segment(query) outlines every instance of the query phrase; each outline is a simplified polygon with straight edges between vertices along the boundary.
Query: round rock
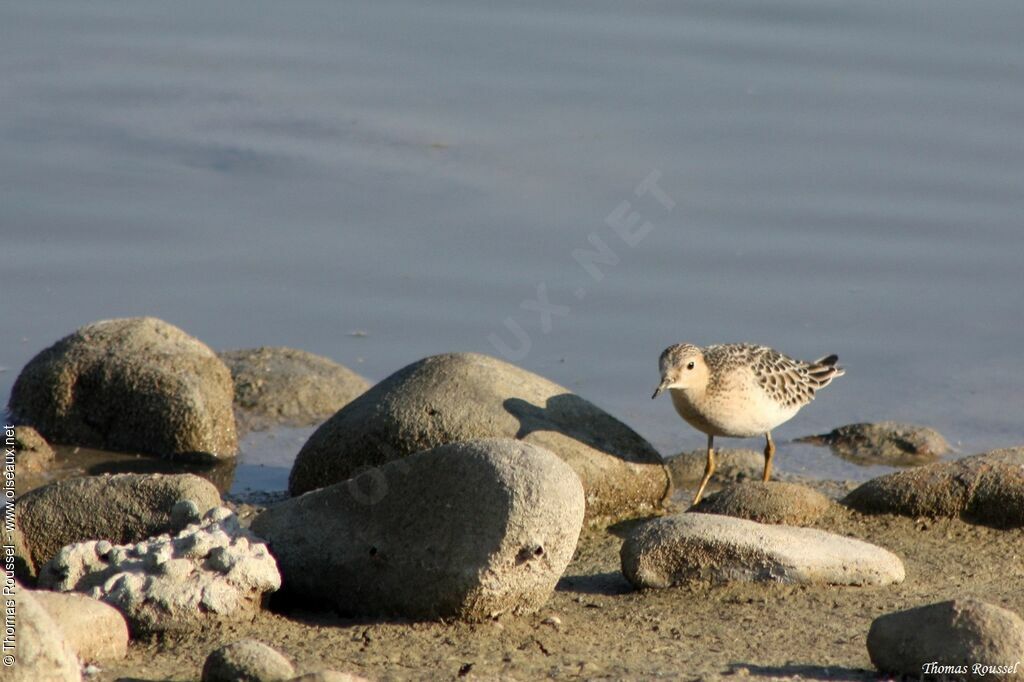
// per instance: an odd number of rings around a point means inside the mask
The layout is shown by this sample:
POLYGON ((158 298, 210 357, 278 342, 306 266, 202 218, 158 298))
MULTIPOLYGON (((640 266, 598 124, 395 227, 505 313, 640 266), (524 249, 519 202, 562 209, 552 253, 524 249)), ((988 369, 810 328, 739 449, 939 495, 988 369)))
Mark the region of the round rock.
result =
POLYGON ((868 543, 815 529, 768 525, 731 517, 697 513, 688 513, 647 522, 634 530, 623 544, 620 555, 623 574, 637 588, 662 588, 690 581, 721 583, 734 581, 831 584, 838 585, 885 585, 903 582, 905 575, 903 564, 898 557, 886 550, 868 543))
POLYGON ((918 678, 924 675, 949 679, 1024 679, 1024 619, 1012 612, 994 605, 971 599, 957 599, 884 615, 874 620, 867 635, 867 647, 871 660, 880 671, 918 678))
POLYGON ((418 619, 455 618, 480 621, 502 613, 531 613, 545 604, 574 553, 584 516, 585 499, 579 478, 567 464, 544 448, 512 439, 484 439, 446 445, 387 463, 349 480, 293 498, 266 510, 252 521, 252 530, 267 540, 282 572, 284 591, 294 597, 330 605, 351 615, 399 615, 418 619))
POLYGON ((829 446, 835 454, 845 459, 864 465, 914 466, 929 463, 950 451, 950 446, 944 437, 934 429, 925 426, 887 421, 875 423, 858 423, 841 426, 828 433, 796 439, 802 442, 829 446))
POLYGON ((917 517, 962 517, 966 520, 999 527, 1024 527, 1024 447, 998 450, 948 463, 936 463, 875 478, 863 484, 844 498, 843 503, 862 513, 886 513, 917 517))
POLYGON ((729 486, 707 497, 695 507, 695 511, 730 516, 769 524, 808 525, 820 518, 831 504, 827 497, 807 487, 793 483, 752 481, 729 486))
POLYGON ((211 349, 173 325, 154 318, 131 318, 102 321, 85 326, 36 355, 24 368, 13 386, 9 407, 16 420, 36 427, 49 441, 126 452, 148 453, 171 457, 209 460, 234 456, 237 450, 237 436, 232 406, 233 386, 230 372, 211 349))
POLYGON ((586 491, 588 517, 611 519, 649 512, 659 507, 670 491, 669 477, 658 453, 639 434, 588 401, 549 380, 492 357, 469 353, 433 356, 405 367, 358 397, 321 426, 300 450, 290 475, 289 489, 293 496, 349 478, 362 470, 448 443, 483 438, 515 438, 550 450, 572 466, 586 491))
POLYGON ((19 472, 27 473, 45 471, 53 462, 56 453, 37 430, 29 426, 16 426, 13 430, 15 456, 19 472))
POLYGON ((67 642, 83 662, 101 662, 119 660, 126 656, 129 637, 128 626, 122 614, 115 608, 103 602, 80 594, 61 593, 42 590, 32 593, 59 626, 67 642))
POLYGON ((79 662, 72 648, 64 638, 64 633, 43 606, 35 598, 33 592, 16 583, 14 588, 17 619, 17 627, 13 668, 3 667, 5 680, 10 679, 14 682, 37 682, 41 680, 56 682, 78 682, 82 679, 79 662), (8 678, 9 671, 14 674, 8 678))
POLYGON ((102 539, 117 543, 136 542, 150 536, 176 529, 174 507, 180 501, 191 501, 201 514, 221 504, 221 498, 215 486, 202 477, 190 474, 169 475, 153 474, 120 474, 115 475, 91 476, 62 480, 31 491, 21 497, 15 509, 16 532, 25 547, 20 551, 31 576, 64 546, 76 542, 102 539))
POLYGON ((277 424, 300 426, 320 423, 368 389, 370 384, 362 377, 330 359, 301 350, 283 347, 262 347, 253 349, 223 351, 218 355, 230 369, 235 387, 235 404, 241 412, 248 427, 254 429, 268 428, 277 424))
POLYGON ((294 667, 286 657, 273 648, 254 639, 243 639, 221 647, 213 651, 207 658, 204 665, 201 678, 202 682, 277 682, 290 679, 295 675, 294 667))

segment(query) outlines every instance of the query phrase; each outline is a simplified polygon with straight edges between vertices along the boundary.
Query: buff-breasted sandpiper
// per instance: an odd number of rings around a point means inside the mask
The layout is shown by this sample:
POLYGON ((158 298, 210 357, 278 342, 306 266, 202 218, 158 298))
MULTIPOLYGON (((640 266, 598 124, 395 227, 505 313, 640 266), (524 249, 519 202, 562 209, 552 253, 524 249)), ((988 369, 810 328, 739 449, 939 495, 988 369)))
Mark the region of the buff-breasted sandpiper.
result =
POLYGON ((790 419, 815 396, 816 391, 826 386, 835 378, 845 373, 837 364, 838 356, 830 355, 812 362, 796 360, 765 346, 749 344, 718 344, 700 348, 691 344, 676 344, 665 349, 659 359, 661 381, 651 398, 657 398, 664 390, 669 389, 676 412, 692 426, 707 435, 707 456, 705 472, 693 501, 698 503, 715 468, 713 441, 715 436, 734 437, 765 436, 763 481, 769 481, 775 448, 770 431, 790 419))

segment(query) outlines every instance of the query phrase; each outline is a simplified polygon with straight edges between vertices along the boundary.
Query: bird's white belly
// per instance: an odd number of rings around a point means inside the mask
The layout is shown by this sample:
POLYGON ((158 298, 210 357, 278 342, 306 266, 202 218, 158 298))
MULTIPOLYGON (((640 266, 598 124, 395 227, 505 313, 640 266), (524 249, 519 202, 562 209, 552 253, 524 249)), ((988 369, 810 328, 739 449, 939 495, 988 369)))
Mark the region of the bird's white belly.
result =
POLYGON ((671 389, 673 403, 680 416, 696 429, 711 435, 733 437, 752 437, 764 434, 793 417, 800 409, 799 405, 787 407, 771 399, 762 390, 746 391, 728 396, 728 399, 713 399, 691 398, 683 390, 671 389))

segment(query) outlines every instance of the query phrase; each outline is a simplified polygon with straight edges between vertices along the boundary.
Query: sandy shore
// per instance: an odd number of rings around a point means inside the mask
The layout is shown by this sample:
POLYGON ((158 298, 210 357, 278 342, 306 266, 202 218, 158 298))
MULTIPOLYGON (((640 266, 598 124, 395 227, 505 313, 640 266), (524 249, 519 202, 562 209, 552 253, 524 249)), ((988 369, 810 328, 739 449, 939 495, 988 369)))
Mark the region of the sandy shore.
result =
MULTIPOLYGON (((771 585, 690 586, 636 593, 620 572, 619 554, 622 538, 636 520, 604 530, 585 530, 574 558, 547 607, 529 617, 504 617, 484 624, 404 622, 344 619, 330 613, 262 613, 251 623, 216 626, 187 635, 133 642, 126 660, 104 668, 95 680, 198 680, 205 656, 218 645, 244 637, 254 637, 289 655, 300 672, 326 668, 360 673, 372 679, 536 679, 544 677, 594 679, 706 679, 724 676, 819 679, 871 679, 875 676, 864 642, 871 620, 884 613, 954 597, 975 597, 1024 614, 1024 529, 998 530, 954 520, 920 520, 889 516, 864 516, 837 505, 814 526, 878 544, 898 554, 906 565, 907 579, 902 585, 878 588, 848 588, 771 585)), ((848 486, 825 482, 815 487, 836 492, 848 486)))

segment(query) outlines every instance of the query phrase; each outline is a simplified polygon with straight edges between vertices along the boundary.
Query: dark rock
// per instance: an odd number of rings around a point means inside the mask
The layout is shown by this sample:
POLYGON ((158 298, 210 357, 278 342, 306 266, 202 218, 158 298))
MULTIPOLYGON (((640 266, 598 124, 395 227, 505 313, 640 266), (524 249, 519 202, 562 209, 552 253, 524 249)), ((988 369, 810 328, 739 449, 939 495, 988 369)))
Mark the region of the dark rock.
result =
POLYGON ((844 498, 843 503, 862 513, 887 513, 915 517, 962 517, 966 520, 998 527, 1024 527, 1024 447, 997 450, 947 463, 936 463, 875 478, 863 484, 844 498))
POLYGON ((54 462, 55 452, 42 436, 33 428, 29 426, 16 426, 13 430, 15 455, 18 471, 22 473, 31 473, 45 471, 54 462))
POLYGON ((913 678, 925 676, 953 679, 1024 679, 1024 619, 1012 612, 994 605, 971 599, 959 599, 927 605, 881 616, 873 621, 867 637, 867 648, 872 661, 881 672, 907 675, 913 678), (975 666, 1003 666, 1000 671, 975 666))
POLYGON ((829 446, 836 455, 862 465, 915 466, 932 462, 942 455, 950 451, 950 446, 944 437, 933 428, 889 421, 874 423, 859 423, 841 426, 826 434, 801 438, 796 441, 829 446))
POLYGON ((830 506, 830 500, 822 494, 802 485, 773 481, 768 482, 752 481, 726 487, 702 500, 693 511, 730 516, 768 524, 807 525, 819 519, 830 506))
POLYGON ((300 350, 282 347, 262 347, 253 349, 224 351, 218 354, 231 371, 235 388, 235 404, 240 410, 246 425, 251 429, 261 429, 280 424, 294 426, 317 424, 328 418, 367 389, 370 385, 364 378, 330 359, 300 350))
POLYGON ((16 422, 32 425, 51 442, 180 458, 208 460, 234 456, 237 449, 237 436, 232 406, 233 386, 229 370, 208 347, 176 327, 154 318, 130 318, 96 322, 81 328, 38 354, 26 365, 13 386, 9 407, 16 422))
POLYGON ((344 613, 360 615, 396 615, 422 619, 450 617, 477 621, 502 613, 530 613, 546 603, 575 550, 584 515, 584 494, 577 475, 562 460, 540 447, 511 439, 487 439, 449 444, 388 463, 345 482, 320 489, 271 507, 253 520, 252 529, 267 540, 279 564, 288 595, 335 607, 344 613))
POLYGON ((623 575, 638 588, 662 588, 690 581, 721 583, 739 581, 855 585, 885 585, 903 582, 905 575, 903 564, 897 556, 886 550, 865 542, 815 529, 761 524, 731 517, 697 513, 687 513, 649 521, 636 528, 626 539, 620 553, 623 575))
POLYGON ((192 501, 201 514, 222 502, 216 488, 207 480, 191 474, 169 475, 120 474, 77 478, 58 481, 31 491, 22 496, 16 506, 16 544, 30 577, 65 545, 81 541, 103 539, 118 543, 135 542, 160 533, 179 529, 172 525, 172 513, 176 503, 182 500, 192 501))
POLYGON ((659 507, 670 491, 669 477, 656 450, 634 431, 594 405, 554 383, 515 366, 485 355, 464 353, 434 356, 414 363, 381 382, 342 409, 316 431, 300 451, 290 475, 289 490, 294 495, 346 479, 367 468, 450 442, 493 437, 516 438, 550 450, 567 462, 578 474, 586 492, 588 518, 619 518, 649 512, 659 507))

